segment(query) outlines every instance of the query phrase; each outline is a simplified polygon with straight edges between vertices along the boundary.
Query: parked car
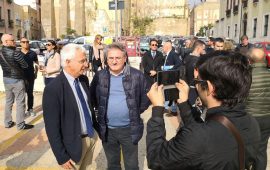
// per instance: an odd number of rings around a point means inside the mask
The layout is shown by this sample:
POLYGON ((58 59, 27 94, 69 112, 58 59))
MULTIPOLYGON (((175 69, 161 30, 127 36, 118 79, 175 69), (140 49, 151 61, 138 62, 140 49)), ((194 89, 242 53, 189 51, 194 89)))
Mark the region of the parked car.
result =
POLYGON ((46 52, 46 47, 45 46, 42 42, 37 40, 34 40, 29 42, 30 48, 32 50, 36 52, 38 56, 39 55, 43 55, 44 53, 45 50, 46 52))
POLYGON ((270 42, 258 42, 253 45, 258 48, 262 48, 264 50, 266 59, 267 61, 267 67, 270 68, 270 42))
POLYGON ((83 37, 76 38, 73 42, 73 43, 81 45, 89 44, 93 44, 95 37, 96 36, 81 36, 83 37))

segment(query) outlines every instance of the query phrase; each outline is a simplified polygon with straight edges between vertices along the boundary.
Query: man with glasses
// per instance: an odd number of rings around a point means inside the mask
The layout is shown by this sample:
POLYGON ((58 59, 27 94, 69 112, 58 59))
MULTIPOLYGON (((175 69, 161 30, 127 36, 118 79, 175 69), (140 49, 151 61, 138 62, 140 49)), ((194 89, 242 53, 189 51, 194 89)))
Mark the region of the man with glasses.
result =
POLYGON ((158 49, 158 41, 155 39, 151 39, 149 44, 150 46, 150 50, 145 53, 145 54, 142 58, 142 66, 144 70, 144 74, 149 83, 152 84, 155 82, 156 82, 157 72, 161 70, 161 66, 163 65, 163 56, 161 52, 156 50, 158 49))
POLYGON ((140 118, 140 114, 144 112, 148 107, 150 103, 146 95, 149 89, 148 83, 144 76, 140 71, 133 68, 126 64, 127 60, 127 53, 125 47, 118 43, 113 43, 105 48, 104 52, 107 64, 108 67, 96 73, 91 84, 91 95, 95 97, 93 101, 97 101, 96 106, 98 110, 97 117, 100 129, 99 133, 107 160, 108 170, 120 170, 121 168, 120 160, 121 156, 121 148, 123 153, 124 163, 126 170, 139 170, 138 163, 138 143, 142 136, 144 127, 142 119, 140 118))
POLYGON ((83 47, 76 44, 66 44, 61 51, 61 62, 63 69, 57 77, 45 87, 43 95, 43 103, 42 103, 45 127, 48 138, 53 152, 59 164, 63 169, 78 169, 85 170, 91 168, 92 159, 95 146, 98 137, 96 131, 98 126, 95 113, 91 104, 91 95, 89 92, 89 81, 87 76, 83 75, 89 65, 86 56, 86 51, 83 47))
POLYGON ((164 97, 162 91, 163 87, 156 84, 152 86, 148 96, 153 105, 152 112, 152 116, 147 124, 147 134, 146 138, 148 167, 151 169, 189 169, 220 170, 253 169, 256 163, 256 156, 258 149, 260 138, 260 133, 257 121, 245 111, 245 101, 248 96, 252 80, 251 75, 251 68, 248 59, 244 56, 237 53, 217 51, 206 56, 201 56, 196 64, 197 69, 194 73, 194 81, 195 85, 203 104, 207 109, 205 122, 199 122, 195 121, 191 112, 191 107, 188 101, 189 87, 184 80, 180 80, 176 85, 179 91, 178 105, 183 123, 182 126, 175 136, 168 141, 166 139, 166 131, 164 121, 164 97), (233 134, 224 124, 213 118, 218 116, 230 122, 235 128, 235 132, 238 133, 244 144, 244 152, 239 151, 238 143, 233 134), (244 159, 239 161, 239 153, 244 159), (240 168, 242 162, 244 167, 240 168))
POLYGON ((34 95, 33 97, 34 82, 37 77, 38 69, 38 60, 37 55, 34 51, 30 50, 29 41, 27 38, 23 37, 20 39, 21 51, 24 55, 24 59, 27 63, 28 64, 28 68, 24 70, 25 72, 26 87, 27 99, 27 115, 31 115, 33 117, 37 114, 33 111, 33 107, 34 95))
POLYGON ((1 39, 3 44, 0 60, 0 64, 2 68, 3 72, 3 82, 4 82, 6 98, 4 123, 6 128, 12 128, 15 124, 12 119, 12 107, 15 99, 16 101, 16 122, 18 130, 30 129, 34 127, 33 125, 26 124, 24 120, 25 118, 25 93, 24 74, 23 69, 26 69, 28 66, 23 57, 23 54, 16 51, 14 39, 13 35, 7 34, 3 34, 1 39))

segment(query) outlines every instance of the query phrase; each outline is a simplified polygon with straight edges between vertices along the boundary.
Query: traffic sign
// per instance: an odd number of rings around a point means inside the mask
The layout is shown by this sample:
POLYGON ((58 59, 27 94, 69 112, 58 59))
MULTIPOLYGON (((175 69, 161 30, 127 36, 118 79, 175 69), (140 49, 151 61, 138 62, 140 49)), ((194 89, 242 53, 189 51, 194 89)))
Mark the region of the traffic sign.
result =
MULTIPOLYGON (((120 9, 124 9, 124 1, 118 1, 117 6, 118 11, 120 9)), ((109 4, 109 10, 115 10, 115 2, 114 1, 110 1, 109 4)))

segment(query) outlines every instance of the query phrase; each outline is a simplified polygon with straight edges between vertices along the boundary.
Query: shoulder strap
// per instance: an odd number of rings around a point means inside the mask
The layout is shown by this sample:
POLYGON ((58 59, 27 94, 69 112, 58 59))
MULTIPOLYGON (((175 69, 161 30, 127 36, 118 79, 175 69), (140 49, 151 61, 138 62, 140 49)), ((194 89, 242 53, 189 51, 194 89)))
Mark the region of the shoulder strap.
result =
POLYGON ((0 53, 2 60, 3 58, 3 60, 9 67, 14 68, 14 67, 9 64, 4 57, 2 53, 3 52, 0 53))
POLYGON ((241 137, 239 132, 229 119, 222 115, 214 115, 209 117, 208 116, 208 120, 214 120, 220 123, 226 127, 228 129, 229 129, 234 136, 237 141, 238 145, 238 150, 239 166, 240 170, 244 170, 244 161, 245 163, 244 156, 244 143, 241 137))

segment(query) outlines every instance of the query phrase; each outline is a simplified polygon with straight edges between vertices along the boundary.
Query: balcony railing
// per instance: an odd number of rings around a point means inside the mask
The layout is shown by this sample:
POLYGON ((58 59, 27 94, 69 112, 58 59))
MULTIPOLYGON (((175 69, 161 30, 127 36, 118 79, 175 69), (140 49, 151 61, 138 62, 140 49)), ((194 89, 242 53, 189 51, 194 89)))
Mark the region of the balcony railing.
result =
POLYGON ((13 28, 14 26, 14 21, 13 20, 9 20, 8 22, 8 26, 9 28, 13 28))
POLYGON ((233 7, 233 12, 234 14, 238 14, 238 5, 233 7))
POLYGON ((248 4, 248 0, 244 0, 242 1, 243 5, 243 8, 247 8, 248 4))
POLYGON ((0 27, 5 27, 5 20, 4 19, 0 19, 0 27))
POLYGON ((229 10, 226 10, 226 16, 229 17, 230 17, 231 13, 231 9, 227 9, 229 10))

